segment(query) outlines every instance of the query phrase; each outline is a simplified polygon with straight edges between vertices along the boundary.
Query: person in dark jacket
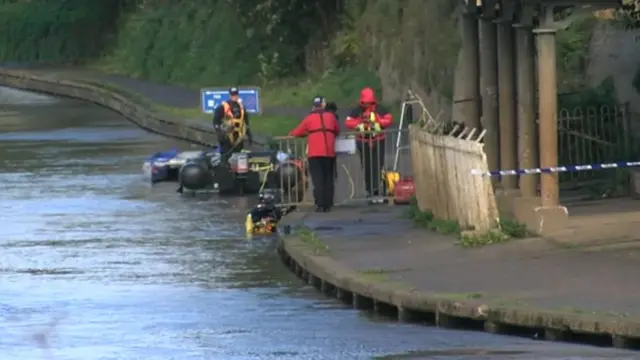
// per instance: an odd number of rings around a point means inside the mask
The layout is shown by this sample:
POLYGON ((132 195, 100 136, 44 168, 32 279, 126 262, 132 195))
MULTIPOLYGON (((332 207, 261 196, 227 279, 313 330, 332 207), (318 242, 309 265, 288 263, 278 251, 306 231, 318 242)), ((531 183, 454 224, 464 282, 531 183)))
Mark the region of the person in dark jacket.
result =
POLYGON ((307 137, 307 154, 309 166, 309 170, 314 188, 314 197, 317 212, 326 212, 330 211, 333 205, 335 188, 336 160, 335 144, 337 136, 341 133, 339 123, 334 113, 326 109, 326 101, 322 96, 316 96, 313 101, 313 109, 289 135, 297 137, 307 137))
POLYGON ((365 88, 361 90, 359 106, 352 110, 350 114, 345 120, 345 124, 348 129, 356 130, 358 132, 356 136, 357 147, 364 172, 365 185, 368 196, 378 197, 384 195, 381 190, 382 179, 382 173, 385 157, 385 133, 382 131, 392 125, 392 115, 382 106, 378 104, 375 95, 374 90, 370 88, 365 88))
POLYGON ((244 141, 248 139, 248 145, 251 146, 253 141, 250 129, 249 117, 244 108, 239 97, 239 91, 236 87, 232 87, 229 91, 230 98, 222 103, 215 109, 213 119, 214 128, 217 134, 223 161, 226 164, 229 157, 234 153, 241 152, 244 148, 244 141))

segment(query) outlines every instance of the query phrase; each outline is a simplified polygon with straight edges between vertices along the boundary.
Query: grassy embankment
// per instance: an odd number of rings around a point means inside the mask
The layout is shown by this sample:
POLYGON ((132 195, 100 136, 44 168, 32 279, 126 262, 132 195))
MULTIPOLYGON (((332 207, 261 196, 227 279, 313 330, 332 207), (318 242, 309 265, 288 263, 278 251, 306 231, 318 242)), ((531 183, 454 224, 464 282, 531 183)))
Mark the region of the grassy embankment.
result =
MULTIPOLYGON (((204 87, 228 87, 235 84, 258 86, 261 90, 261 100, 264 108, 292 107, 301 108, 309 107, 313 96, 320 94, 345 106, 355 101, 361 87, 370 85, 378 88, 378 79, 366 70, 351 69, 326 73, 319 76, 308 76, 285 79, 270 76, 268 66, 260 56, 257 46, 238 23, 228 21, 230 10, 223 7, 212 13, 202 11, 202 6, 195 4, 175 5, 168 4, 135 11, 121 18, 118 35, 107 55, 94 62, 92 66, 108 73, 124 74, 161 83, 177 84, 198 90, 204 87), (228 34, 216 37, 211 34, 228 34)), ((272 110, 269 115, 254 116, 252 120, 254 131, 267 135, 284 135, 300 121, 299 117, 279 116, 272 110)), ((210 115, 203 115, 200 108, 170 108, 160 105, 162 109, 181 117, 210 120, 210 115)))
MULTIPOLYGON (((197 90, 203 87, 227 87, 233 85, 251 85, 261 87, 263 108, 292 107, 308 107, 313 96, 321 94, 345 107, 354 100, 361 86, 370 85, 378 88, 378 79, 367 70, 358 70, 351 66, 342 66, 341 70, 329 71, 330 66, 312 75, 304 71, 299 58, 304 56, 304 46, 298 45, 309 41, 298 36, 296 44, 286 47, 292 41, 277 41, 277 35, 266 33, 267 23, 257 23, 251 28, 250 21, 268 21, 271 17, 256 18, 259 14, 250 14, 245 18, 238 18, 238 5, 254 8, 256 4, 233 4, 220 0, 210 4, 192 3, 177 4, 121 0, 116 8, 109 0, 82 1, 72 0, 58 3, 42 0, 28 1, 0 0, 0 62, 45 64, 96 68, 109 73, 122 74, 158 83, 183 85, 197 90)), ((253 125, 256 131, 268 135, 282 135, 299 122, 298 116, 256 116, 253 125)), ((186 118, 210 118, 200 113, 200 108, 168 108, 158 103, 159 108, 186 118)), ((278 24, 280 34, 302 34, 307 37, 315 30, 289 31, 291 21, 278 24)))
MULTIPOLYGON (((372 76, 363 76, 361 71, 355 70, 341 73, 331 74, 321 78, 309 78, 298 81, 293 80, 279 84, 275 83, 261 89, 263 108, 282 108, 286 107, 305 108, 310 108, 311 101, 316 94, 324 96, 330 101, 336 101, 342 108, 356 103, 361 88, 377 81, 374 77, 371 82, 366 80, 372 76)), ((294 128, 300 121, 300 117, 270 115, 252 116, 252 128, 262 134, 274 136, 286 135, 288 131, 294 128)), ((211 116, 202 113, 200 108, 172 108, 164 106, 159 106, 165 110, 180 117, 211 120, 211 116)), ((196 88, 194 85, 185 85, 196 88)))

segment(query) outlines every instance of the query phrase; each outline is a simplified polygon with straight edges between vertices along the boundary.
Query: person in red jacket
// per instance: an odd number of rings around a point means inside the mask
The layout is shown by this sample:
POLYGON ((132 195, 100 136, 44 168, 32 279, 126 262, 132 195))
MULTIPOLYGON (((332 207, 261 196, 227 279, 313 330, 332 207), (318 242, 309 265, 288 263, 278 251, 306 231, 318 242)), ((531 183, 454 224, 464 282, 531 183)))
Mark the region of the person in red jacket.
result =
POLYGON ((357 147, 364 173, 366 191, 368 196, 383 196, 381 189, 382 179, 382 170, 384 165, 385 155, 385 134, 383 130, 389 127, 392 123, 392 115, 382 106, 377 103, 375 96, 374 90, 370 88, 365 88, 361 90, 359 106, 355 108, 345 120, 345 124, 347 128, 357 131, 356 139, 357 147))
POLYGON ((316 96, 313 101, 313 108, 312 112, 308 114, 296 128, 289 133, 290 136, 301 137, 307 136, 307 154, 310 174, 314 188, 313 193, 317 212, 329 212, 333 206, 335 187, 336 161, 335 143, 340 131, 339 123, 334 112, 326 110, 326 101, 322 96, 316 96))

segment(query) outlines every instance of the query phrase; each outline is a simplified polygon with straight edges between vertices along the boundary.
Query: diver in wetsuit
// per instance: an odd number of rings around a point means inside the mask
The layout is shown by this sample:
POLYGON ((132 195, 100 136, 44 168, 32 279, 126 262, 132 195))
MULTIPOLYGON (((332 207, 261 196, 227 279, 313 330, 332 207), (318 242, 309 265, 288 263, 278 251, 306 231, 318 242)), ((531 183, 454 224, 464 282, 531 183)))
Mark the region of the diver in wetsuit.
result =
POLYGON ((280 203, 279 189, 265 189, 259 196, 259 203, 247 214, 247 231, 249 234, 256 233, 271 233, 276 231, 276 228, 281 219, 288 214, 296 210, 297 206, 282 206, 280 203))
POLYGON ((229 91, 230 98, 217 107, 214 112, 213 121, 214 128, 217 134, 220 147, 221 158, 222 164, 227 164, 230 157, 233 153, 241 152, 244 148, 244 140, 247 139, 249 148, 253 143, 252 135, 250 130, 249 117, 244 108, 239 97, 239 89, 233 86, 229 91))

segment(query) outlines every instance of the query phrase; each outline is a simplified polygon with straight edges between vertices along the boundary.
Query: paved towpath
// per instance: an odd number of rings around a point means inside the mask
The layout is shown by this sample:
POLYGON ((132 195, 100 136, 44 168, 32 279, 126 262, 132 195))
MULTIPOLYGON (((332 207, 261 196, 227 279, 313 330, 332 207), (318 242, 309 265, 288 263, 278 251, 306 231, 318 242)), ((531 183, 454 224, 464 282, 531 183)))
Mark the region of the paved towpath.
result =
POLYGON ((402 208, 380 206, 363 209, 344 208, 328 214, 314 214, 303 220, 329 248, 332 257, 353 270, 382 272, 392 281, 402 283, 420 291, 497 299, 513 306, 535 306, 549 309, 580 312, 589 311, 604 314, 640 317, 640 289, 637 278, 640 271, 640 241, 589 247, 569 247, 549 239, 532 238, 476 249, 465 249, 455 245, 453 238, 415 228, 410 220, 402 218, 402 208))

